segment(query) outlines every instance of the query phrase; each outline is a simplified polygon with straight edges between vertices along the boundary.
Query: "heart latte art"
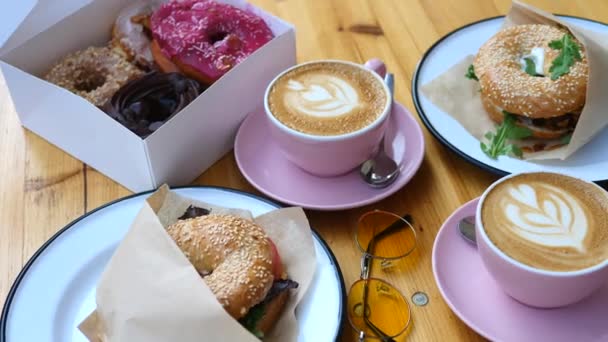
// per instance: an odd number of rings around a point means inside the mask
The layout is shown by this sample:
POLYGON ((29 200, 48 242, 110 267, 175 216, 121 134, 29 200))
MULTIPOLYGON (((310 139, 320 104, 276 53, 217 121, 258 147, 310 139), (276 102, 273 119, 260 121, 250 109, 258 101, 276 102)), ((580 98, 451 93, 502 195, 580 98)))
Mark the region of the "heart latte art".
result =
POLYGON ((513 233, 522 238, 540 245, 556 247, 571 247, 576 249, 580 252, 586 252, 583 244, 588 228, 586 213, 579 202, 566 191, 557 187, 545 184, 537 184, 533 187, 527 184, 519 185, 511 185, 506 189, 508 196, 500 204, 500 208, 505 214, 505 218, 510 223, 509 227, 513 233))
POLYGON ((496 246, 508 255, 525 264, 542 269, 561 271, 575 270, 585 268, 601 262, 608 258, 608 198, 603 190, 593 185, 570 177, 547 173, 535 173, 516 176, 499 184, 487 194, 482 207, 482 223, 488 236, 496 246))
POLYGON ((359 104, 359 97, 356 90, 347 82, 339 78, 332 75, 312 75, 306 84, 296 80, 288 80, 287 85, 287 89, 292 91, 286 91, 284 99, 285 105, 294 111, 304 113, 310 115, 324 118, 340 116, 352 112, 359 104))
POLYGON ((381 82, 369 72, 350 64, 334 62, 317 62, 299 66, 282 75, 271 87, 267 99, 270 112, 283 124, 293 129, 304 133, 316 135, 339 135, 357 131, 373 123, 382 113, 387 105, 387 95, 381 82))

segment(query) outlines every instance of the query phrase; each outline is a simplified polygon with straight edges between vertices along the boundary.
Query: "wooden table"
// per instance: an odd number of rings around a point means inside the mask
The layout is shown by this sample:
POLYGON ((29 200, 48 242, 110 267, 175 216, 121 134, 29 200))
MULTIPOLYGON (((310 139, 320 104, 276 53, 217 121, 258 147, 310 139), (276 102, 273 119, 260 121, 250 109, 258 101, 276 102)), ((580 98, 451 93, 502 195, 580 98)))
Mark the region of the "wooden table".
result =
MULTIPOLYGON (((413 111, 410 86, 416 63, 427 48, 440 37, 469 22, 506 13, 510 4, 509 0, 256 0, 252 2, 294 24, 297 29, 298 61, 331 58, 362 62, 373 57, 380 57, 396 75, 396 99, 413 111)), ((432 245, 438 229, 451 212, 467 201, 476 197, 498 177, 469 164, 441 145, 424 129, 427 147, 424 161, 416 176, 400 191, 381 202, 362 208, 339 212, 307 212, 310 221, 332 248, 341 266, 347 288, 359 275, 359 253, 353 243, 352 232, 358 216, 368 210, 377 208, 400 213, 409 213, 413 216, 419 239, 418 251, 394 273, 387 278, 409 297, 416 291, 424 291, 430 296, 430 303, 424 307, 413 307, 413 324, 406 338, 413 341, 476 341, 482 339, 455 316, 444 302, 434 281, 431 266, 432 245)), ((0 304, 2 304, 13 281, 23 265, 45 240, 70 221, 107 202, 129 194, 126 189, 32 133, 21 128, 10 101, 4 97, 0 101, 0 253, 0 304)), ((224 186, 259 193, 240 175, 231 152, 199 177, 193 184, 224 186)), ((608 21, 608 2, 601 0, 572 0, 568 1, 534 0, 532 4, 553 12, 580 16, 601 21, 608 21)), ((342 333, 342 341, 354 340, 349 324, 345 322, 342 333)))

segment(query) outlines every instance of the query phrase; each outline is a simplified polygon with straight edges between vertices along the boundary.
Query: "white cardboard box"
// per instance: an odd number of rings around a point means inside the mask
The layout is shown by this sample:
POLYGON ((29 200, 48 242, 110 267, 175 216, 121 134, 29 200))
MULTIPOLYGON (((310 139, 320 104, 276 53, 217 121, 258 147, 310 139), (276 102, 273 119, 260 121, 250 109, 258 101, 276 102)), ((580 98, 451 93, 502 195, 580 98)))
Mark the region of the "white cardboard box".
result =
MULTIPOLYGON (((246 115, 262 105, 264 90, 273 77, 296 62, 295 33, 293 26, 241 0, 219 0, 254 12, 264 18, 276 37, 234 68, 201 94, 198 98, 144 140, 139 137, 84 99, 62 88, 49 83, 40 78, 54 63, 67 54, 94 45, 104 45, 109 41, 111 26, 120 11, 130 0, 93 0, 88 4, 14 48, 0 53, 0 70, 5 80, 0 82, 0 91, 9 92, 22 124, 55 145, 133 191, 149 190, 162 184, 181 185, 190 182, 232 148, 236 131, 246 115)), ((34 8, 31 13, 42 14, 34 8)))

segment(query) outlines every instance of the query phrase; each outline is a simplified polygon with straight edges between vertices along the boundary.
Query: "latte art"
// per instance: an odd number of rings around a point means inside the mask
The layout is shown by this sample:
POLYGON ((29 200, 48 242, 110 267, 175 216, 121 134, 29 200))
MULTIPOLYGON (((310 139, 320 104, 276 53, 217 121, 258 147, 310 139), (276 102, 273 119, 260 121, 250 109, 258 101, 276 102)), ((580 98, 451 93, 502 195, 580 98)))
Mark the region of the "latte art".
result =
POLYGON ((350 64, 337 62, 316 62, 299 66, 287 72, 276 80, 270 89, 267 99, 268 106, 273 116, 285 125, 300 132, 315 135, 339 135, 354 132, 372 124, 383 112, 387 106, 387 94, 382 82, 370 72, 350 64))
POLYGON ((549 173, 529 173, 511 177, 498 184, 488 192, 483 201, 481 211, 481 220, 484 231, 496 247, 512 258, 533 267, 547 270, 562 271, 580 270, 608 260, 608 196, 606 192, 594 185, 568 176, 549 173))
POLYGON ((297 80, 288 80, 287 87, 291 92, 285 92, 285 105, 292 108, 293 110, 305 113, 309 115, 321 117, 333 117, 343 115, 352 111, 358 104, 359 99, 356 90, 348 83, 341 79, 331 75, 315 75, 305 84, 297 80))
POLYGON ((540 245, 555 247, 561 246, 574 248, 581 252, 586 252, 583 244, 588 228, 588 223, 585 211, 574 197, 563 189, 545 184, 537 184, 535 188, 527 184, 508 187, 509 198, 502 202, 502 208, 511 224, 510 229, 522 238, 540 245), (538 192, 543 192, 544 198, 540 200, 538 192))

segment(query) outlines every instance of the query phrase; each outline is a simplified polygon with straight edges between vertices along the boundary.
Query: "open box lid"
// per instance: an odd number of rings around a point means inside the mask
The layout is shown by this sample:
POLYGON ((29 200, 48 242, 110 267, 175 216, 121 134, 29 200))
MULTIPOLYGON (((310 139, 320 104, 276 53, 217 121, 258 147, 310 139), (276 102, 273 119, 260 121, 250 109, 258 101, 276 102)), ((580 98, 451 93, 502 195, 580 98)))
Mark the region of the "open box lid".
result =
POLYGON ((18 0, 16 1, 7 1, 3 4, 0 13, 0 55, 4 54, 44 30, 71 14, 82 7, 88 4, 92 0, 18 0))

